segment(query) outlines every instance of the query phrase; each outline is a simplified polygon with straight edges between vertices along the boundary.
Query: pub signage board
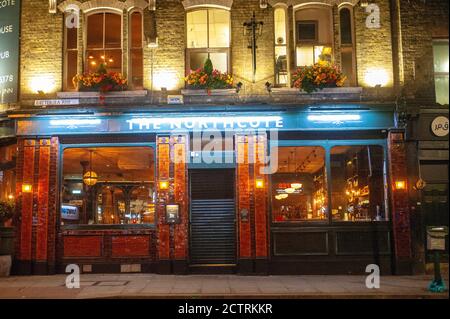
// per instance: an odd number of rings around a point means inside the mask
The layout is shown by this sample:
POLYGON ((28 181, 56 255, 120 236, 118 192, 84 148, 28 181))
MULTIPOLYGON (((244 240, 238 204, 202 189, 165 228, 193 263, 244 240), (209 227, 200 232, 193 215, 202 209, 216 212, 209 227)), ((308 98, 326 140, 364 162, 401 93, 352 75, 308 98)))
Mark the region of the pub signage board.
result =
POLYGON ((20 14, 21 0, 0 0, 0 104, 16 103, 18 99, 18 87, 19 65, 19 42, 20 14))

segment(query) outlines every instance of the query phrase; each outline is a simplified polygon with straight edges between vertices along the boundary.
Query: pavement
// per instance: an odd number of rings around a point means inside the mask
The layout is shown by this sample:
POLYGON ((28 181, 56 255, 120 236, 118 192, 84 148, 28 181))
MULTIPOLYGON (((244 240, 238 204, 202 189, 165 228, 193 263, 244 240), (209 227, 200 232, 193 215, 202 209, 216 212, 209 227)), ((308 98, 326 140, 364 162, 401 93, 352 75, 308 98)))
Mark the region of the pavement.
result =
MULTIPOLYGON (((180 299, 217 298, 224 299, 316 299, 320 298, 391 299, 449 299, 448 293, 431 293, 426 289, 432 279, 431 275, 413 276, 381 276, 379 289, 368 289, 365 284, 366 276, 247 276, 231 275, 186 275, 182 276, 172 275, 140 274, 82 274, 80 278, 80 288, 68 289, 65 284, 66 275, 38 276, 15 276, 0 278, 0 299, 94 299, 98 298, 139 299, 149 298, 180 299)), ((448 275, 444 279, 448 288, 448 275)))

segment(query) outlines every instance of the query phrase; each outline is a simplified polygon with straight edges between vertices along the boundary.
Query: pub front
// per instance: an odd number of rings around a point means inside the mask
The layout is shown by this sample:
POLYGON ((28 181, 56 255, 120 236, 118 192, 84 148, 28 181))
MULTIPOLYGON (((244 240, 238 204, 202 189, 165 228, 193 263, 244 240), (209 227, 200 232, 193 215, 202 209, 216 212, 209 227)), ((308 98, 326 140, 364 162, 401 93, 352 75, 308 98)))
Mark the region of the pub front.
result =
POLYGON ((21 212, 17 234, 14 272, 21 274, 64 273, 67 265, 76 264, 83 273, 118 272, 279 274, 341 274, 364 273, 369 264, 379 265, 383 274, 401 273, 410 267, 409 223, 404 221, 407 210, 406 176, 403 131, 397 128, 396 117, 392 105, 355 104, 310 106, 274 105, 211 106, 193 107, 166 106, 163 113, 157 108, 137 113, 123 111, 73 113, 69 110, 39 110, 9 114, 16 121, 17 149, 16 193, 21 212))

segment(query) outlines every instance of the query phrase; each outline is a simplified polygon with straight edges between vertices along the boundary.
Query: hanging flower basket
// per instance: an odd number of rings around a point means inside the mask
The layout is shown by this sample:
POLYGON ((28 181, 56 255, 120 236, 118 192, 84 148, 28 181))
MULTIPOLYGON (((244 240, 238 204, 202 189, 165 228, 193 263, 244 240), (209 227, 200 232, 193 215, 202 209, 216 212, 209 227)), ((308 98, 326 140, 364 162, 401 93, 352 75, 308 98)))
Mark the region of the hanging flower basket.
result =
POLYGON ((312 93, 321 90, 325 88, 342 87, 347 79, 345 75, 342 74, 338 67, 327 62, 320 62, 310 66, 300 67, 293 73, 292 77, 293 87, 304 91, 308 93, 312 93))
POLYGON ((78 91, 87 92, 100 92, 102 93, 112 91, 122 91, 127 89, 127 80, 123 77, 121 73, 115 72, 108 72, 102 64, 96 72, 90 72, 82 74, 77 74, 73 79, 73 85, 78 88, 78 91))

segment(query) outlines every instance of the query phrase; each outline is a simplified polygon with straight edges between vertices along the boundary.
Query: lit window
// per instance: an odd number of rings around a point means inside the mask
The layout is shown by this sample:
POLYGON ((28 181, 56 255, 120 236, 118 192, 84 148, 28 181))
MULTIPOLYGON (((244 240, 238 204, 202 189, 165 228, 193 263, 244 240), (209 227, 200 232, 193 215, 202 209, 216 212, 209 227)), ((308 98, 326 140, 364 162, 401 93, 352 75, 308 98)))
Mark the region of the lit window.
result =
POLYGON ((274 12, 275 28, 275 83, 279 86, 285 86, 288 82, 288 74, 287 51, 287 46, 286 17, 286 13, 284 8, 276 8, 274 12))
POLYGON ((230 14, 228 11, 219 9, 203 9, 192 11, 187 13, 187 66, 188 70, 195 70, 202 67, 207 59, 210 58, 213 64, 214 68, 222 72, 228 72, 229 58, 230 34, 230 14))
POLYGON ((308 66, 321 61, 332 62, 332 51, 333 35, 332 14, 330 8, 303 8, 295 11, 296 27, 296 66, 308 66))
POLYGON ((143 38, 142 24, 143 26, 142 14, 139 12, 133 12, 130 16, 130 79, 131 79, 130 83, 134 89, 143 89, 143 38))
POLYGON ((434 59, 434 69, 436 101, 438 104, 445 105, 449 105, 449 44, 448 40, 441 40, 439 41, 434 41, 433 45, 434 59))
POLYGON ((331 201, 332 207, 331 209, 333 220, 342 221, 382 221, 387 219, 386 213, 385 196, 385 181, 384 158, 383 148, 380 146, 336 146, 331 149, 331 201))
POLYGON ((325 163, 325 150, 321 147, 311 146, 313 147, 283 147, 275 148, 271 151, 278 153, 278 168, 276 173, 271 176, 271 182, 272 210, 273 222, 317 221, 328 221, 328 200, 326 176, 325 163))
POLYGON ((341 55, 341 60, 342 70, 343 74, 347 76, 346 84, 351 86, 356 84, 355 65, 355 60, 353 34, 353 24, 352 11, 348 8, 343 7, 339 12, 340 18, 340 33, 341 55))
POLYGON ((86 32, 87 36, 87 47, 85 65, 86 69, 89 71, 95 72, 101 64, 105 65, 108 71, 115 72, 122 72, 122 19, 121 15, 112 13, 98 13, 87 16, 87 28, 86 32))
POLYGON ((71 148, 64 151, 63 155, 61 220, 64 225, 73 224, 150 224, 155 222, 155 207, 156 189, 154 181, 154 152, 152 148, 144 147, 93 147, 91 148, 71 148), (96 177, 95 183, 86 183, 85 175, 92 171, 96 177))
POLYGON ((66 24, 65 29, 64 52, 65 56, 64 77, 64 86, 65 90, 73 90, 75 89, 72 82, 73 77, 77 74, 78 64, 78 28, 72 27, 67 27, 71 24, 66 24))

